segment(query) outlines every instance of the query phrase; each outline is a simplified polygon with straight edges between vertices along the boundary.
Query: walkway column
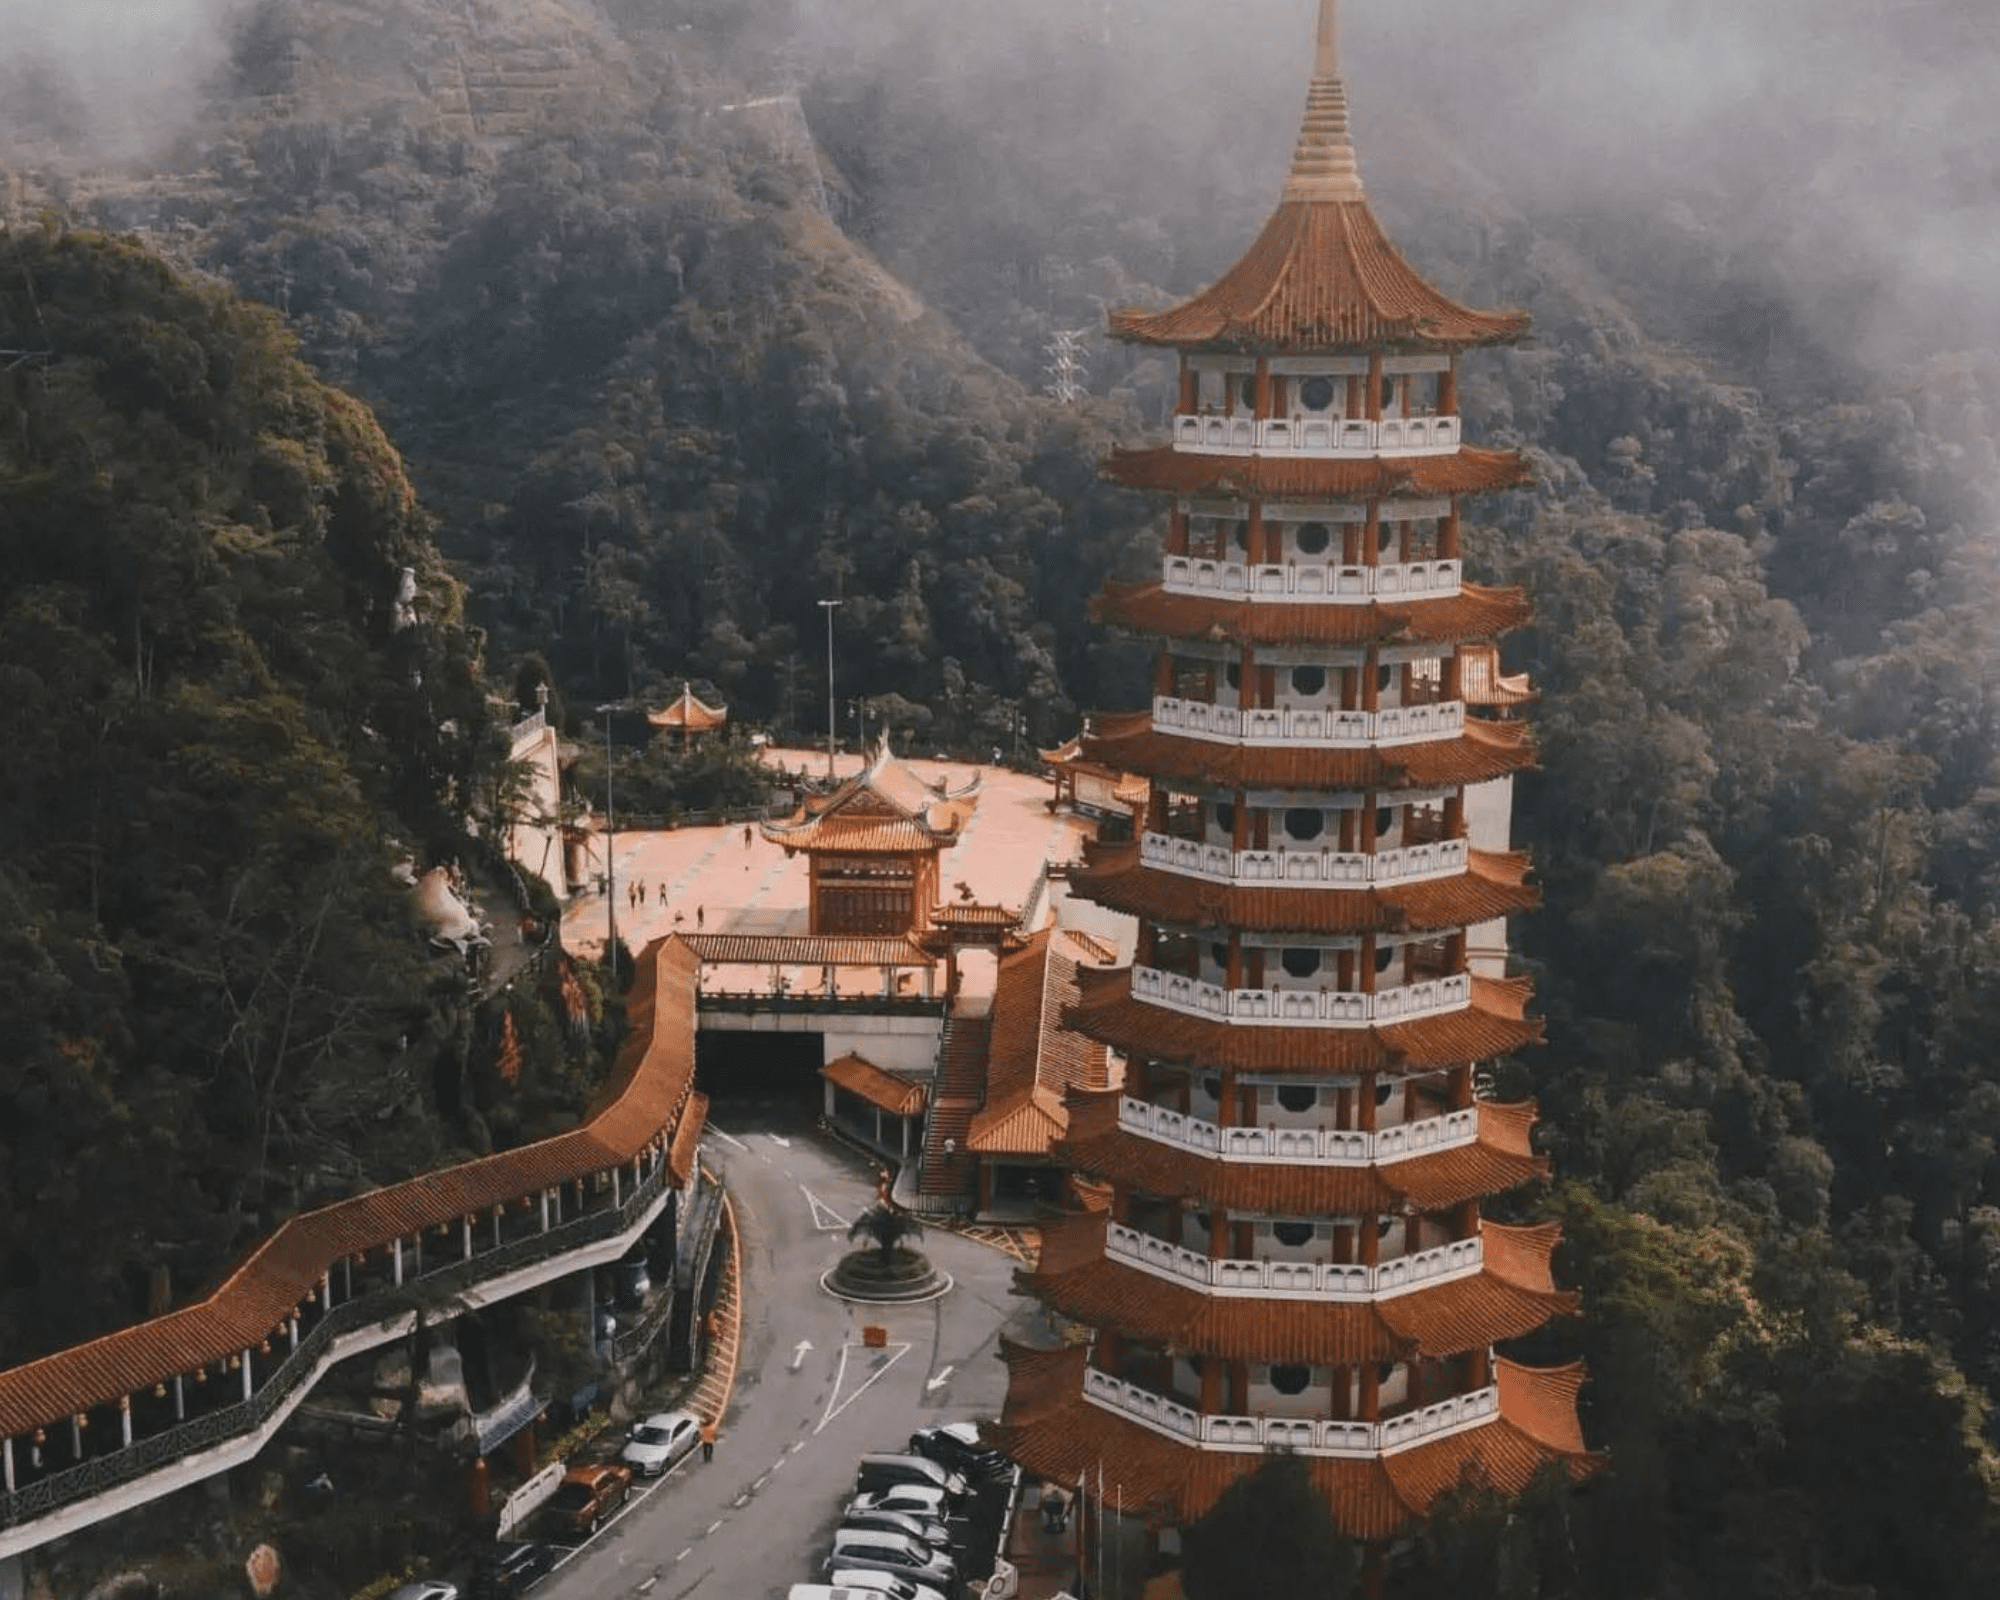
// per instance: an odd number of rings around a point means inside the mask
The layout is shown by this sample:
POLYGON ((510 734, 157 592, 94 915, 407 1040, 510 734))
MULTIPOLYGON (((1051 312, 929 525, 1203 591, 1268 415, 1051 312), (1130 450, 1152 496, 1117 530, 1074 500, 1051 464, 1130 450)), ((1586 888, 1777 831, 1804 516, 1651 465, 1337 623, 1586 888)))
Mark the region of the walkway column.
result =
POLYGON ((133 1442, 133 1431, 131 1415, 131 1398, 129 1394, 120 1397, 119 1406, 121 1441, 121 1446, 129 1448, 133 1442))
POLYGON ((614 1211, 622 1206, 622 1187, 621 1183, 622 1167, 614 1166, 611 1170, 611 1175, 614 1211))
POLYGON ((546 1233, 550 1227, 549 1197, 547 1189, 543 1189, 539 1195, 541 1231, 546 1233))
POLYGON ((461 1218, 462 1238, 462 1259, 470 1260, 474 1252, 472 1232, 472 1217, 468 1214, 461 1218))
POLYGON ((241 1353, 241 1369, 242 1377, 241 1390, 243 1400, 248 1401, 253 1397, 252 1351, 247 1347, 241 1353))
POLYGON ((402 1241, 399 1237, 391 1243, 392 1265, 392 1280, 397 1287, 404 1283, 402 1241))
POLYGON ((5 1491, 10 1495, 16 1492, 16 1479, 12 1437, 8 1436, 0 1440, 0 1476, 3 1476, 5 1491))
POLYGON ((186 1419, 184 1381, 183 1374, 176 1373, 172 1379, 175 1422, 180 1422, 186 1419))

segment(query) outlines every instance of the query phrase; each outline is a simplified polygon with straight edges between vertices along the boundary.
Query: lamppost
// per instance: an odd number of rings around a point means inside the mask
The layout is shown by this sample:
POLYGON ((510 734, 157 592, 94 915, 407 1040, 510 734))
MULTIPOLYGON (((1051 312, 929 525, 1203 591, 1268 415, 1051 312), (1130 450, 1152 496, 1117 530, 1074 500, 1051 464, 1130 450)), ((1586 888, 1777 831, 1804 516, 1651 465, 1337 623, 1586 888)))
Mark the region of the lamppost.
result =
POLYGON ((613 789, 612 713, 622 708, 622 702, 612 702, 598 705, 595 710, 604 720, 606 755, 606 868, 607 940, 604 956, 606 969, 614 973, 616 933, 615 924, 615 811, 613 789))
POLYGON ((821 598, 817 603, 824 611, 826 620, 828 720, 827 724, 828 756, 828 780, 831 785, 835 776, 836 705, 834 673, 833 634, 834 610, 843 603, 839 598, 821 598))

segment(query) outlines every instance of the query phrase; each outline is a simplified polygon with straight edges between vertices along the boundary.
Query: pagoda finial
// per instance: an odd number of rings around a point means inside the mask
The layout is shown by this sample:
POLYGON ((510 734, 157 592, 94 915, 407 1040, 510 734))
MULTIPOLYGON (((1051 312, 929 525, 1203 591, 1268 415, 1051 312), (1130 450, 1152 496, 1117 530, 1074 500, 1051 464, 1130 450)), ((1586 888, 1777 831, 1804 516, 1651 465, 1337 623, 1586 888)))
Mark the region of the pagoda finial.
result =
POLYGON ((1282 196, 1284 202, 1359 202, 1365 197, 1350 132, 1345 90, 1340 73, 1338 46, 1338 0, 1320 0, 1315 68, 1302 127, 1282 196))

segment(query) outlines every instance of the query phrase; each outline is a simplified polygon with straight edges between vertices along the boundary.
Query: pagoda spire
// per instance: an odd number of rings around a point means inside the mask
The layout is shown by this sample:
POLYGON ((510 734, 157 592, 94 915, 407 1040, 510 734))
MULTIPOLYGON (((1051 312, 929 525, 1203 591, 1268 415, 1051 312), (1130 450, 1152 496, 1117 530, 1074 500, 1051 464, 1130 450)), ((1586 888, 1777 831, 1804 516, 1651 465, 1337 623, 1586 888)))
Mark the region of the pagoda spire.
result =
POLYGON ((1282 195, 1283 202, 1359 202, 1366 199, 1350 131, 1346 92, 1340 72, 1338 45, 1338 0, 1320 0, 1315 66, 1302 126, 1282 195))

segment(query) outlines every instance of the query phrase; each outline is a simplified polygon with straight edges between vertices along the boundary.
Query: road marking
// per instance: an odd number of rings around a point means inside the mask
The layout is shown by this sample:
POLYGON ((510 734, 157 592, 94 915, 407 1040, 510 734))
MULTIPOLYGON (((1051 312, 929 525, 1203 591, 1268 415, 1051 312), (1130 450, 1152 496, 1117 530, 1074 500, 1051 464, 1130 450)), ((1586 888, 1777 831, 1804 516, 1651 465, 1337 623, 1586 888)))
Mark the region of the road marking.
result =
POLYGON ((800 1191, 810 1206, 814 1228, 819 1232, 843 1231, 849 1228, 850 1220, 818 1198, 814 1193, 801 1184, 800 1191))
POLYGON ((806 1441, 802 1439, 793 1443, 790 1447, 788 1454, 795 1454, 805 1448, 806 1441))
POLYGON ((908 1342, 890 1346, 875 1370, 847 1398, 836 1405, 847 1364, 848 1350, 855 1348, 866 1348, 844 1344, 834 1386, 828 1401, 828 1408, 814 1430, 815 1435, 823 1430, 833 1419, 850 1406, 870 1387, 888 1372, 912 1347, 908 1342))
POLYGON ((792 1143, 790 1139, 771 1133, 764 1135, 780 1148, 789 1149, 792 1143))
POLYGON ((692 1552, 692 1546, 682 1548, 673 1560, 677 1563, 686 1559, 692 1552))
POLYGON ((711 1535, 720 1528, 723 1524, 724 1519, 718 1519, 709 1525, 705 1532, 704 1536, 711 1535))
POLYGON ((936 1376, 926 1381, 925 1386, 926 1391, 931 1391, 941 1387, 948 1382, 955 1369, 954 1365, 947 1365, 938 1371, 936 1376))
POLYGON ((711 1123, 707 1128, 707 1132, 740 1150, 747 1150, 748 1146, 744 1142, 711 1123))
POLYGON ((749 1492, 753 1495, 761 1490, 769 1480, 771 1474, 769 1472, 752 1482, 749 1492))
POLYGON ((806 1355, 814 1348, 811 1341, 802 1339, 795 1348, 792 1359, 788 1370, 795 1373, 801 1369, 806 1355))
POLYGON ((656 1572, 637 1585, 637 1593, 644 1594, 648 1592, 657 1584, 660 1575, 656 1572))
MULTIPOLYGON (((751 1497, 747 1491, 735 1499, 732 1503, 732 1508, 739 1508, 746 1504, 751 1497)), ((714 1531, 712 1526, 710 1532, 714 1531)), ((720 1526, 719 1523, 713 1526, 720 1526)))

